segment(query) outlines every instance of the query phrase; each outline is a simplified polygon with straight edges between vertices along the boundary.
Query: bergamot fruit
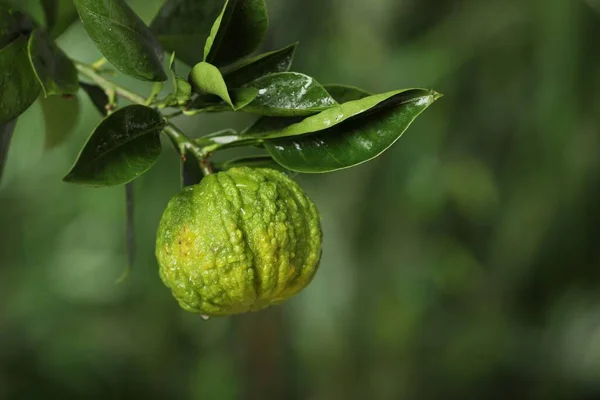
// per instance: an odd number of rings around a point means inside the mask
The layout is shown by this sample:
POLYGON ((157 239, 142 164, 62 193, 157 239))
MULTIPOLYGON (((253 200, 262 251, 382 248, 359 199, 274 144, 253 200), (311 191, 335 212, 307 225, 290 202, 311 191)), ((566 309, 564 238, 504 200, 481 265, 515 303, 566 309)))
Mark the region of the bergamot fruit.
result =
POLYGON ((290 298, 308 285, 316 272, 320 258, 322 236, 318 209, 297 184, 282 172, 270 169, 241 167, 206 176, 199 184, 187 188, 170 200, 161 220, 157 236, 156 251, 161 279, 184 309, 208 316, 221 316, 259 310, 290 298))

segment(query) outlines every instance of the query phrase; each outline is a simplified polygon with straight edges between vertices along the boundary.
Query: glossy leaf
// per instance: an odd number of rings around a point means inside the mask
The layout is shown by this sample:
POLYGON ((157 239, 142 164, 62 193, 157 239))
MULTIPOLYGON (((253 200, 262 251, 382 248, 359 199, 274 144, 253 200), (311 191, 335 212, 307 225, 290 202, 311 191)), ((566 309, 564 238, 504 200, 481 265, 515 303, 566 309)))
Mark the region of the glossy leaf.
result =
POLYGON ((65 141, 74 130, 78 123, 80 114, 80 106, 79 99, 74 96, 67 97, 59 96, 53 96, 48 98, 40 98, 40 102, 45 123, 45 148, 50 149, 54 148, 64 143, 65 141))
POLYGON ((40 92, 40 87, 29 60, 27 47, 28 41, 26 36, 21 36, 0 50, 0 124, 3 124, 16 118, 28 108, 36 99, 40 92))
POLYGON ((371 111, 377 107, 387 107, 406 101, 406 92, 409 91, 415 96, 428 96, 430 91, 422 89, 403 89, 365 97, 359 100, 352 101, 337 105, 317 114, 303 119, 283 118, 263 118, 259 120, 252 126, 244 132, 244 135, 259 138, 272 138, 302 135, 319 131, 330 128, 358 115, 371 111))
POLYGON ((72 0, 41 0, 42 6, 44 11, 47 31, 54 37, 57 37, 65 31, 77 18, 77 12, 72 0))
POLYGON ((264 145, 268 152, 279 164, 293 171, 308 173, 318 173, 329 172, 354 166, 375 158, 397 141, 419 114, 432 104, 440 95, 432 91, 425 93, 421 90, 409 90, 402 93, 406 101, 398 102, 393 106, 382 108, 375 112, 356 118, 351 119, 332 128, 313 134, 265 141, 264 145))
POLYGON ((258 93, 255 99, 242 110, 244 111, 269 116, 302 116, 311 115, 332 107, 338 104, 319 83, 309 76, 295 72, 282 72, 268 75, 258 79, 245 86, 257 89, 258 93))
POLYGON ((107 105, 109 101, 108 97, 103 89, 95 85, 88 84, 80 81, 80 86, 86 93, 92 102, 95 107, 100 113, 102 115, 107 115, 107 105))
POLYGON ((68 182, 93 186, 110 186, 128 183, 145 172, 155 163, 161 152, 161 146, 159 134, 166 124, 163 118, 155 109, 140 105, 131 105, 119 109, 104 119, 94 131, 83 148, 74 166, 64 179, 68 182))
POLYGON ((260 45, 266 33, 269 24, 265 0, 228 0, 223 16, 215 22, 212 37, 208 38, 205 50, 205 61, 220 66, 226 65, 238 60, 256 51, 260 45))
POLYGON ((181 60, 189 66, 193 66, 204 59, 204 50, 205 44, 214 23, 225 7, 225 0, 167 0, 150 25, 151 29, 157 36, 159 40, 167 51, 176 53, 177 58, 181 60))
POLYGON ((359 100, 366 97, 370 96, 373 94, 366 91, 356 87, 347 85, 335 84, 327 84, 323 86, 335 100, 339 103, 345 103, 351 101, 359 100))
POLYGON ((149 29, 128 5, 122 0, 74 0, 77 10, 86 30, 101 52, 117 69, 126 74, 145 81, 165 81, 167 77, 163 69, 162 62, 163 51, 158 41, 149 29))
POLYGON ((35 29, 33 21, 24 14, 7 4, 0 3, 0 49, 1 49, 20 37, 22 35, 27 35, 35 29))
POLYGON ((290 69, 298 43, 293 44, 278 50, 262 54, 233 66, 224 72, 224 77, 225 81, 230 88, 240 87, 254 80, 271 73, 285 72, 290 69))
POLYGON ((46 33, 36 29, 30 36, 28 46, 29 57, 31 64, 45 96, 46 97, 59 94, 75 94, 78 90, 78 75, 74 64, 46 33))
POLYGON ((15 128, 17 120, 16 119, 9 122, 0 125, 0 181, 3 174, 4 166, 5 166, 11 139, 15 128))
MULTIPOLYGON (((230 93, 219 69, 208 63, 202 62, 195 65, 190 74, 189 80, 195 92, 204 95, 213 95, 223 100, 231 109, 236 110, 246 106, 254 100, 257 96, 258 90, 251 88, 242 88, 230 93)), ((223 108, 216 102, 212 102, 201 95, 200 100, 196 101, 192 108, 213 107, 218 108, 220 112, 223 108)))

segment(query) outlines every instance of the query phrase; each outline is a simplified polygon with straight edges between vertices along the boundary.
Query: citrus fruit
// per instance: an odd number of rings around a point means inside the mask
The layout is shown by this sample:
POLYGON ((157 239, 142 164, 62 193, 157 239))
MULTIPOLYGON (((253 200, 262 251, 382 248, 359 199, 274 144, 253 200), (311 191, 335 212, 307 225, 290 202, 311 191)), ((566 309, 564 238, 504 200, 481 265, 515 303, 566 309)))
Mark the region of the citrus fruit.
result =
POLYGON ((272 169, 240 167, 206 176, 200 183, 186 188, 170 200, 160 222, 157 236, 156 253, 161 279, 184 309, 207 316, 222 316, 260 310, 273 304, 279 304, 297 293, 308 285, 316 272, 320 260, 322 236, 318 209, 297 184, 283 173, 272 169))

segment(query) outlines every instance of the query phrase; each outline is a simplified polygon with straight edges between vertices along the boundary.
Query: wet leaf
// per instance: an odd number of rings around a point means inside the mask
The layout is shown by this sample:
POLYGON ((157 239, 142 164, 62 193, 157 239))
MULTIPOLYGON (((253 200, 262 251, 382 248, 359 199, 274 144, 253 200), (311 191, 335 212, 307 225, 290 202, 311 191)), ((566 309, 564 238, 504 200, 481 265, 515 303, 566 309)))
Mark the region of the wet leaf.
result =
POLYGON ((64 179, 67 182, 93 186, 110 186, 128 183, 145 172, 155 163, 161 152, 161 144, 159 135, 165 125, 163 117, 154 109, 141 105, 131 105, 119 109, 104 119, 94 131, 84 146, 71 170, 64 179))
POLYGON ((86 30, 101 52, 117 69, 126 74, 141 80, 150 81, 163 81, 167 79, 162 64, 163 51, 158 41, 149 29, 128 5, 122 0, 74 0, 77 10, 86 30))
POLYGON ((3 124, 14 119, 30 107, 40 93, 40 85, 31 66, 27 49, 28 39, 24 36, 20 36, 5 47, 0 52, 0 124, 3 124))
POLYGON ((431 91, 424 94, 422 90, 409 90, 402 93, 406 99, 390 107, 381 108, 374 112, 349 120, 332 128, 308 135, 283 138, 265 141, 264 145, 268 152, 279 164, 293 171, 308 173, 323 173, 351 167, 375 158, 397 141, 419 114, 432 104, 440 95, 431 91))
POLYGON ((302 116, 311 115, 332 107, 338 104, 319 83, 309 76, 295 72, 282 72, 268 75, 253 81, 245 86, 255 88, 258 92, 257 96, 251 103, 244 107, 242 111, 268 116, 302 116))
POLYGON ((244 136, 248 136, 260 138, 272 138, 302 135, 328 129, 358 115, 372 111, 377 107, 387 107, 406 101, 406 93, 410 91, 413 96, 428 96, 431 91, 423 89, 403 89, 375 95, 333 106, 317 114, 303 119, 285 118, 263 118, 259 120, 252 126, 244 132, 244 136))
POLYGON ((78 83, 78 75, 74 64, 47 34, 39 30, 35 30, 30 36, 28 46, 29 57, 31 64, 45 96, 46 97, 59 94, 76 94, 79 88, 78 83))
POLYGON ((230 88, 240 87, 254 80, 271 73, 285 72, 290 69, 298 43, 295 43, 278 50, 262 54, 233 66, 223 72, 225 81, 230 88))

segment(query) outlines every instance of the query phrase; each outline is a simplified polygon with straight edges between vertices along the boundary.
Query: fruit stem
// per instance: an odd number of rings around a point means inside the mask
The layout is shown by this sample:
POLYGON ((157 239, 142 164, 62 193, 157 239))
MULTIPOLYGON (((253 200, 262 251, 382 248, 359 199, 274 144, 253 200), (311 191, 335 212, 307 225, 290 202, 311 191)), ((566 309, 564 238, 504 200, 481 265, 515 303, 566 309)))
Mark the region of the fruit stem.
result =
MULTIPOLYGON (((120 96, 136 104, 146 105, 146 98, 125 88, 103 77, 100 73, 99 65, 90 65, 75 61, 75 65, 80 74, 90 79, 105 91, 111 99, 116 95, 120 96)), ((186 153, 190 153, 199 160, 201 171, 206 175, 213 173, 212 164, 207 160, 208 154, 197 144, 171 122, 167 122, 163 131, 176 145, 181 156, 185 157, 186 153)), ((179 114, 175 113, 166 117, 166 120, 179 114)))

